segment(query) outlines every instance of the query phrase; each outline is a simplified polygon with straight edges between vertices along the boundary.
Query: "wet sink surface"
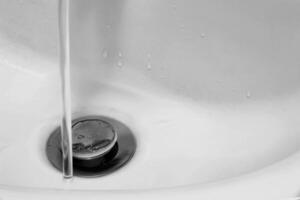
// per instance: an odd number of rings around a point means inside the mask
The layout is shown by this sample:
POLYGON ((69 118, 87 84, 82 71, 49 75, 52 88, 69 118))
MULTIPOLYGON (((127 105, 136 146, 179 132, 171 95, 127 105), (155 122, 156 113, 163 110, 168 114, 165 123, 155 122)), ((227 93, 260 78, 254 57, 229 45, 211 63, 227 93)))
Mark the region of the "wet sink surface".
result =
MULTIPOLYGON (((76 178, 68 188, 74 190, 143 190, 205 184, 244 175, 274 165, 298 152, 300 144, 299 126, 300 100, 300 69, 297 55, 300 49, 299 8, 298 2, 264 1, 239 2, 233 1, 168 1, 164 2, 132 0, 124 2, 91 0, 87 3, 79 0, 75 0, 72 6, 72 86, 74 118, 86 115, 105 115, 119 120, 129 126, 137 138, 138 147, 135 157, 126 167, 108 176, 97 179, 88 179, 76 178)), ((59 78, 56 53, 56 4, 44 1, 21 4, 12 0, 8 5, 11 10, 23 11, 24 18, 9 18, 7 13, 1 11, 6 0, 0 0, 0 12, 3 17, 0 23, 0 42, 3 48, 0 55, 0 106, 2 126, 0 133, 0 185, 6 186, 47 189, 64 189, 66 184, 61 181, 61 174, 48 163, 44 151, 47 138, 59 123, 60 109, 59 78), (24 14, 33 8, 46 10, 45 19, 41 13, 24 14), (48 24, 51 33, 43 31, 43 22, 48 24)))
MULTIPOLYGON (((89 79, 77 81, 78 86, 74 90, 74 116, 82 116, 92 114, 109 116, 118 119, 128 125, 136 135, 138 143, 138 150, 132 162, 122 170, 106 177, 92 180, 76 178, 69 188, 78 189, 86 188, 90 190, 107 189, 146 189, 161 188, 210 182, 241 175, 264 167, 285 158, 299 149, 299 120, 296 116, 300 109, 297 105, 300 96, 295 94, 293 96, 266 101, 248 100, 248 103, 228 105, 203 104, 180 95, 173 95, 165 93, 159 95, 127 86, 97 82, 97 76, 92 81, 91 74, 89 79), (86 82, 90 82, 94 87, 85 88, 86 82)), ((14 186, 46 188, 63 188, 59 172, 52 168, 46 159, 44 150, 47 137, 59 123, 59 109, 57 77, 48 75, 42 80, 18 71, 11 72, 9 68, 1 73, 8 77, 12 74, 18 77, 13 83, 19 86, 8 88, 8 94, 2 96, 2 112, 9 113, 1 120, 5 121, 2 137, 3 148, 1 152, 1 184, 14 186), (22 167, 20 171, 20 162, 22 167)))

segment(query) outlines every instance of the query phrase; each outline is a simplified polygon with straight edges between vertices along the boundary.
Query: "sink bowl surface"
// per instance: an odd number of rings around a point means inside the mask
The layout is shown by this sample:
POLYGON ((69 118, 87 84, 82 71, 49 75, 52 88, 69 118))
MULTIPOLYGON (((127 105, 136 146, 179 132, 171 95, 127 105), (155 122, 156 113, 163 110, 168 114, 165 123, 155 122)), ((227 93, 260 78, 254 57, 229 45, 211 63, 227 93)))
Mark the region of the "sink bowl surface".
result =
POLYGON ((45 155, 45 144, 50 134, 60 123, 61 104, 59 70, 58 66, 57 1, 43 0, 0 0, 0 109, 1 113, 0 148, 0 199, 52 199, 58 196, 64 199, 100 198, 121 199, 201 199, 218 199, 222 198, 241 199, 277 199, 297 196, 300 189, 300 134, 300 103, 300 69, 298 57, 300 37, 300 2, 273 0, 238 1, 196 0, 183 1, 135 0, 122 1, 91 0, 85 1, 71 0, 72 104, 74 118, 89 115, 104 115, 121 121, 131 128, 137 140, 138 148, 133 160, 123 168, 108 176, 92 179, 76 178, 70 183, 63 182, 61 173, 51 166, 45 155))

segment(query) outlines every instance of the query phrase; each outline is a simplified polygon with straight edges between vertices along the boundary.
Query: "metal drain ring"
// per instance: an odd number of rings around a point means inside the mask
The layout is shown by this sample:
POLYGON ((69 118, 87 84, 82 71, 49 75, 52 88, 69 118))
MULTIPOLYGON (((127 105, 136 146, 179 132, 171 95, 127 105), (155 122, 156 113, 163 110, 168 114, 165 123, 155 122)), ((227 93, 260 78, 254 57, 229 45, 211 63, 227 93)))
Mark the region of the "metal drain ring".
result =
MULTIPOLYGON (((117 141, 113 148, 106 154, 99 158, 92 160, 81 160, 73 157, 73 165, 74 176, 83 177, 98 177, 106 175, 115 171, 125 165, 129 161, 130 161, 134 154, 136 149, 136 141, 130 129, 126 125, 121 122, 114 119, 102 116, 86 116, 73 120, 73 125, 78 123, 78 122, 90 120, 99 120, 104 121, 110 124, 116 131, 118 135, 117 141)), ((46 149, 46 154, 48 159, 53 166, 60 171, 62 171, 62 162, 61 139, 61 131, 58 126, 50 136, 47 142, 46 149)))

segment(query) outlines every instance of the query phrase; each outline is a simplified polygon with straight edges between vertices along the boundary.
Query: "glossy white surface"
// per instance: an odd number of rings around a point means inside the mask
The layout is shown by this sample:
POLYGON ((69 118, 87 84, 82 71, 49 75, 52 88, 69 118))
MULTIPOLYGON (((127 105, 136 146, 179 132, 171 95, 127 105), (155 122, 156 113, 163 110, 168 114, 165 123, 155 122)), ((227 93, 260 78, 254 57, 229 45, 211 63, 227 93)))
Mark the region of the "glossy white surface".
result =
POLYGON ((300 8, 298 2, 273 0, 253 1, 209 1, 109 0, 73 0, 71 21, 72 27, 73 99, 74 115, 99 114, 111 116, 126 123, 136 135, 139 147, 136 156, 126 167, 111 175, 98 179, 75 179, 69 185, 61 180, 61 174, 51 167, 44 154, 45 142, 50 133, 59 123, 60 105, 59 78, 57 62, 57 2, 48 0, 0 0, 0 109, 1 113, 0 148, 0 197, 7 199, 51 199, 55 198, 70 199, 94 198, 125 199, 221 199, 279 199, 297 196, 300 191, 299 117, 300 109, 300 69, 297 55, 300 49, 300 8))

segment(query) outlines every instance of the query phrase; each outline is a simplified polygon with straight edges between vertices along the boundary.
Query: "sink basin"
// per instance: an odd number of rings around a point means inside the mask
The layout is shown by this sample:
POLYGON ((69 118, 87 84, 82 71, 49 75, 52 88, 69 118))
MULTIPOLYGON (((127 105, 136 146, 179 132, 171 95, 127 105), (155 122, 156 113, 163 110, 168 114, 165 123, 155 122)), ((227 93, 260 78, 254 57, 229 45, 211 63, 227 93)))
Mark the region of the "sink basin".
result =
POLYGON ((110 0, 71 1, 72 108, 74 118, 89 115, 101 115, 117 119, 130 127, 137 140, 137 151, 131 162, 123 168, 107 176, 99 178, 74 178, 71 183, 63 181, 61 173, 51 166, 46 157, 45 148, 47 140, 53 130, 59 126, 61 113, 60 82, 58 63, 57 2, 48 0, 0 0, 0 109, 1 113, 0 146, 0 199, 51 199, 56 198, 71 199, 94 198, 125 199, 277 199, 297 197, 300 191, 300 117, 300 69, 298 55, 300 48, 300 5, 296 1, 264 0, 260 1, 174 0, 161 1, 157 0, 110 0))

